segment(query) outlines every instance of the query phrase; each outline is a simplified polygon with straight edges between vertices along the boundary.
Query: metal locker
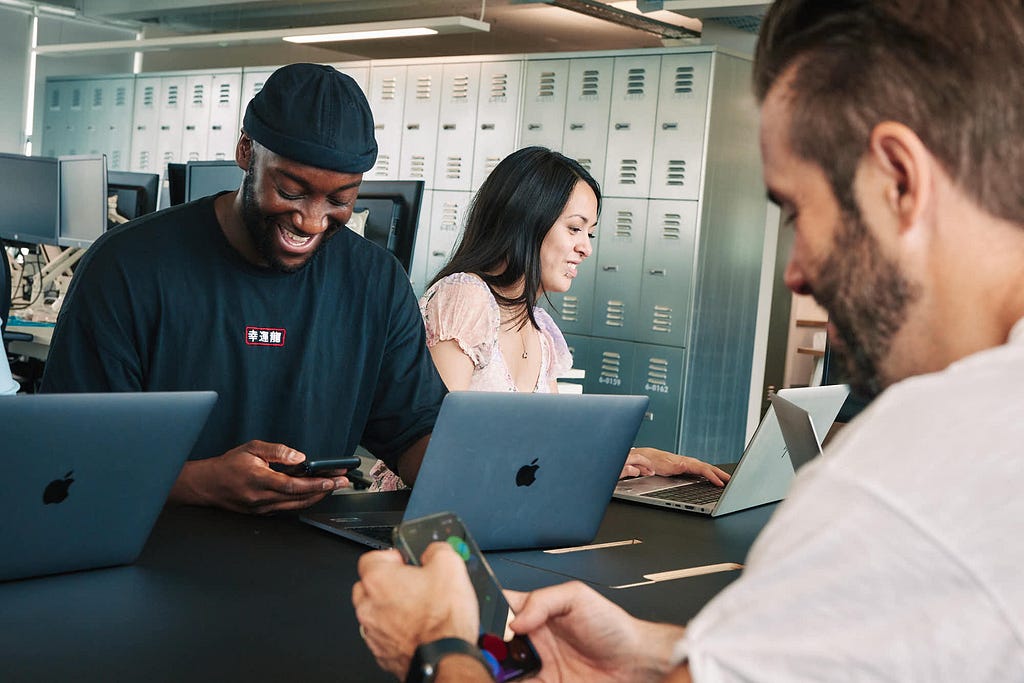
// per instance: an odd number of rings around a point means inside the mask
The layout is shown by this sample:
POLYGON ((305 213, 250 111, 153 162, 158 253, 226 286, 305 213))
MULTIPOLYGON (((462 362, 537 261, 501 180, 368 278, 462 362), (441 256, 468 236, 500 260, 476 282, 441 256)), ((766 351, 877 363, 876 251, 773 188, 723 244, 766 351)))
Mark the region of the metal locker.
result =
POLYGON ((45 86, 44 96, 45 108, 43 114, 43 128, 41 141, 33 146, 42 156, 55 157, 64 153, 64 135, 66 124, 66 106, 67 100, 64 82, 48 79, 45 86))
POLYGON ((606 161, 606 149, 614 62, 613 58, 572 59, 569 73, 568 90, 563 137, 563 153, 577 160, 603 187, 606 161))
POLYGON ((592 333, 596 336, 634 341, 636 328, 639 321, 640 288, 647 212, 647 200, 637 199, 609 198, 604 201, 599 239, 600 246, 596 260, 592 333))
POLYGON ((584 392, 596 394, 630 394, 633 390, 633 376, 636 345, 632 342, 604 339, 593 337, 590 341, 588 364, 585 369, 584 392))
POLYGON ((109 79, 103 83, 107 93, 106 106, 107 146, 106 150, 108 170, 127 170, 131 162, 131 147, 134 95, 135 82, 133 77, 109 79))
POLYGON ((687 347, 694 272, 694 253, 697 228, 698 202, 667 200, 650 200, 646 228, 640 291, 640 316, 636 330, 635 340, 677 347, 687 347))
POLYGON ((79 127, 80 153, 92 155, 106 154, 109 139, 109 132, 106 120, 108 100, 108 93, 102 80, 89 80, 80 82, 82 93, 81 124, 79 127))
POLYGON ((470 189, 475 192, 498 163, 515 149, 515 137, 520 95, 521 61, 483 62, 480 66, 480 92, 476 118, 475 145, 470 189))
POLYGON ((685 353, 684 349, 642 344, 636 344, 632 387, 631 394, 646 394, 651 399, 636 440, 636 445, 653 447, 674 452, 676 448, 680 407, 683 390, 685 365, 685 353))
POLYGON ((444 64, 442 80, 442 97, 440 103, 439 125, 437 129, 437 149, 434 178, 434 188, 440 190, 470 191, 471 187, 475 128, 480 85, 480 63, 475 63, 444 64))
POLYGON ((398 180, 402 140, 402 126, 406 88, 406 80, 407 66, 375 66, 370 73, 370 91, 368 99, 373 114, 378 154, 375 165, 364 175, 367 179, 390 180, 398 180))
POLYGON ((276 69, 272 68, 266 69, 254 69, 244 68, 242 75, 242 87, 240 105, 239 123, 241 124, 246 109, 250 101, 262 88, 266 80, 276 69))
POLYGON ((427 274, 427 266, 429 251, 430 228, 432 224, 433 190, 425 190, 423 195, 419 218, 409 272, 410 280, 415 296, 420 297, 425 290, 428 279, 427 274))
POLYGON ((436 156, 443 67, 438 64, 418 64, 407 67, 405 105, 402 129, 402 140, 399 179, 424 180, 426 189, 433 189, 435 161, 436 156))
POLYGON ((593 253, 579 265, 577 274, 568 292, 552 292, 541 298, 541 305, 552 314, 553 318, 563 332, 581 335, 592 335, 595 294, 594 296, 600 239, 592 240, 593 253))
POLYGON ((240 71, 213 74, 209 125, 205 160, 231 160, 235 158, 235 152, 240 130, 240 104, 242 88, 242 75, 240 71))
POLYGON ((604 182, 604 193, 608 196, 635 197, 648 197, 657 105, 660 56, 615 57, 604 182))
POLYGON ((445 191, 435 190, 432 197, 431 220, 429 234, 426 279, 431 279, 448 261, 461 235, 464 226, 465 214, 472 196, 470 192, 445 191))
POLYGON ((520 127, 519 146, 523 147, 535 145, 543 146, 561 152, 563 143, 563 131, 566 109, 566 97, 570 59, 527 61, 523 97, 523 115, 520 127))
POLYGON ((67 104, 63 136, 63 154, 71 155, 82 154, 87 152, 86 113, 85 102, 86 98, 87 82, 79 80, 65 82, 66 100, 67 104))
POLYGON ((213 78, 212 74, 190 74, 186 79, 184 95, 181 101, 182 117, 181 149, 180 154, 174 161, 188 162, 206 160, 209 132, 213 78))
POLYGON ((187 94, 187 76, 165 76, 161 78, 161 96, 159 104, 159 122, 157 135, 156 160, 156 172, 163 173, 168 163, 182 163, 182 137, 187 94))
POLYGON ((134 98, 130 170, 163 174, 163 165, 157 160, 157 149, 159 125, 162 79, 158 77, 140 77, 136 79, 134 98))
POLYGON ((591 367, 590 356, 592 341, 591 337, 568 334, 563 334, 573 360, 572 370, 584 373, 582 377, 567 377, 558 379, 559 383, 568 383, 577 384, 583 386, 586 380, 586 370, 591 367))
POLYGON ((695 200, 699 199, 703 161, 703 148, 706 127, 711 66, 711 54, 689 54, 663 55, 662 60, 652 165, 650 198, 671 198, 695 200))
POLYGON ((339 71, 351 77, 356 83, 365 95, 369 98, 370 84, 370 70, 368 66, 363 66, 364 62, 356 64, 348 62, 345 63, 336 63, 331 65, 339 71))

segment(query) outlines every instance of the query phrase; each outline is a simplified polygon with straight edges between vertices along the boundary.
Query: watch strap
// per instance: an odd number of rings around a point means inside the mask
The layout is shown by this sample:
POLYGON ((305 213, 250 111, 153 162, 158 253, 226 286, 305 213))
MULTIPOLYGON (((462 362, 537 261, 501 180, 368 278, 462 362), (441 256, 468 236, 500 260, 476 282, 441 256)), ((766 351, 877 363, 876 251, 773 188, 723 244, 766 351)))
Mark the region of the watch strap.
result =
POLYGON ((493 670, 481 651, 476 645, 460 638, 448 637, 420 645, 415 651, 404 683, 428 683, 434 680, 440 661, 446 656, 453 654, 461 654, 470 656, 479 661, 493 680, 494 675, 493 670))

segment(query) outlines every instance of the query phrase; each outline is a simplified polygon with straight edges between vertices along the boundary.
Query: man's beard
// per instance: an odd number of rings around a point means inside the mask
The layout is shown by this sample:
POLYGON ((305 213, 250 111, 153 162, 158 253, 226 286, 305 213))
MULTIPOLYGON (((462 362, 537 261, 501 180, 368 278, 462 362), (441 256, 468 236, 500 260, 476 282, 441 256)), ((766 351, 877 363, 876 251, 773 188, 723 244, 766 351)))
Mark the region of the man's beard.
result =
POLYGON ((338 227, 334 225, 324 232, 315 250, 301 263, 297 265, 286 264, 279 258, 274 249, 277 239, 277 227, 265 219, 259 208, 256 198, 253 163, 244 174, 242 186, 242 220, 254 246, 272 269, 282 273, 294 273, 305 267, 338 231, 338 227))
POLYGON ((890 354, 894 338, 906 321, 908 307, 919 297, 919 291, 899 270, 898 265, 884 256, 878 242, 868 230, 858 209, 843 212, 840 225, 835 234, 831 253, 818 270, 818 282, 813 285, 814 298, 829 312, 829 318, 836 332, 849 381, 854 392, 868 399, 873 398, 896 378, 885 378, 879 368, 890 354))

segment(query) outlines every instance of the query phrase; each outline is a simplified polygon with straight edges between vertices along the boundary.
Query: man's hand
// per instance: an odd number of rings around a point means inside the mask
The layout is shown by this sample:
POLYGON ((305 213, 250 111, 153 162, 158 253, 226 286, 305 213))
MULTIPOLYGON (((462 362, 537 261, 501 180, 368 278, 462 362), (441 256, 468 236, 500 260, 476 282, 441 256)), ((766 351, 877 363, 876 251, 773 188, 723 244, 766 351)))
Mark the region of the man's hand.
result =
POLYGON ((360 580, 353 586, 352 599, 363 637, 382 668, 404 680, 414 651, 418 646, 445 637, 456 637, 475 643, 479 632, 479 606, 463 560, 447 543, 434 542, 422 554, 420 567, 405 565, 398 550, 370 551, 360 558, 358 566, 360 580))
POLYGON ((729 474, 719 468, 692 457, 678 455, 655 448, 643 447, 639 448, 631 448, 620 478, 638 476, 660 475, 665 476, 686 475, 703 477, 717 486, 723 486, 730 478, 729 474))
POLYGON ((673 648, 684 632, 683 627, 647 622, 636 619, 580 582, 571 582, 527 593, 506 591, 506 596, 517 615, 511 626, 515 632, 528 635, 538 651, 543 663, 537 680, 547 683, 578 681, 659 681, 671 670, 673 648))
POLYGON ((305 461, 305 455, 284 445, 254 440, 235 448, 220 456, 186 463, 171 492, 170 499, 173 503, 215 506, 238 512, 262 514, 305 508, 317 502, 336 489, 350 486, 345 476, 327 477, 292 477, 271 469, 269 463, 296 464, 305 461))

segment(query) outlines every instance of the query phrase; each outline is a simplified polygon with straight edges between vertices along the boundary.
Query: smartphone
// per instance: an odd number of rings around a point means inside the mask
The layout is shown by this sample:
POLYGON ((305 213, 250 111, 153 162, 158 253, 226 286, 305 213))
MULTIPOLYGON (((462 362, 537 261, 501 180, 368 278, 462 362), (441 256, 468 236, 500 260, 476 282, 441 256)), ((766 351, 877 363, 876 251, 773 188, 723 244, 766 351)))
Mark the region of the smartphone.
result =
POLYGON ((491 568, 461 520, 453 513, 445 512, 405 521, 396 527, 393 534, 393 544, 402 554, 407 563, 419 565, 421 556, 429 544, 436 541, 448 542, 464 560, 480 606, 480 634, 477 643, 491 667, 496 680, 500 683, 534 675, 541 669, 541 659, 527 636, 513 634, 509 626, 514 615, 491 568))
POLYGON ((359 467, 361 463, 359 455, 339 458, 315 460, 309 460, 293 465, 288 465, 281 463, 271 463, 270 467, 275 470, 291 476, 301 477, 312 476, 322 476, 327 473, 339 470, 351 470, 359 467))

